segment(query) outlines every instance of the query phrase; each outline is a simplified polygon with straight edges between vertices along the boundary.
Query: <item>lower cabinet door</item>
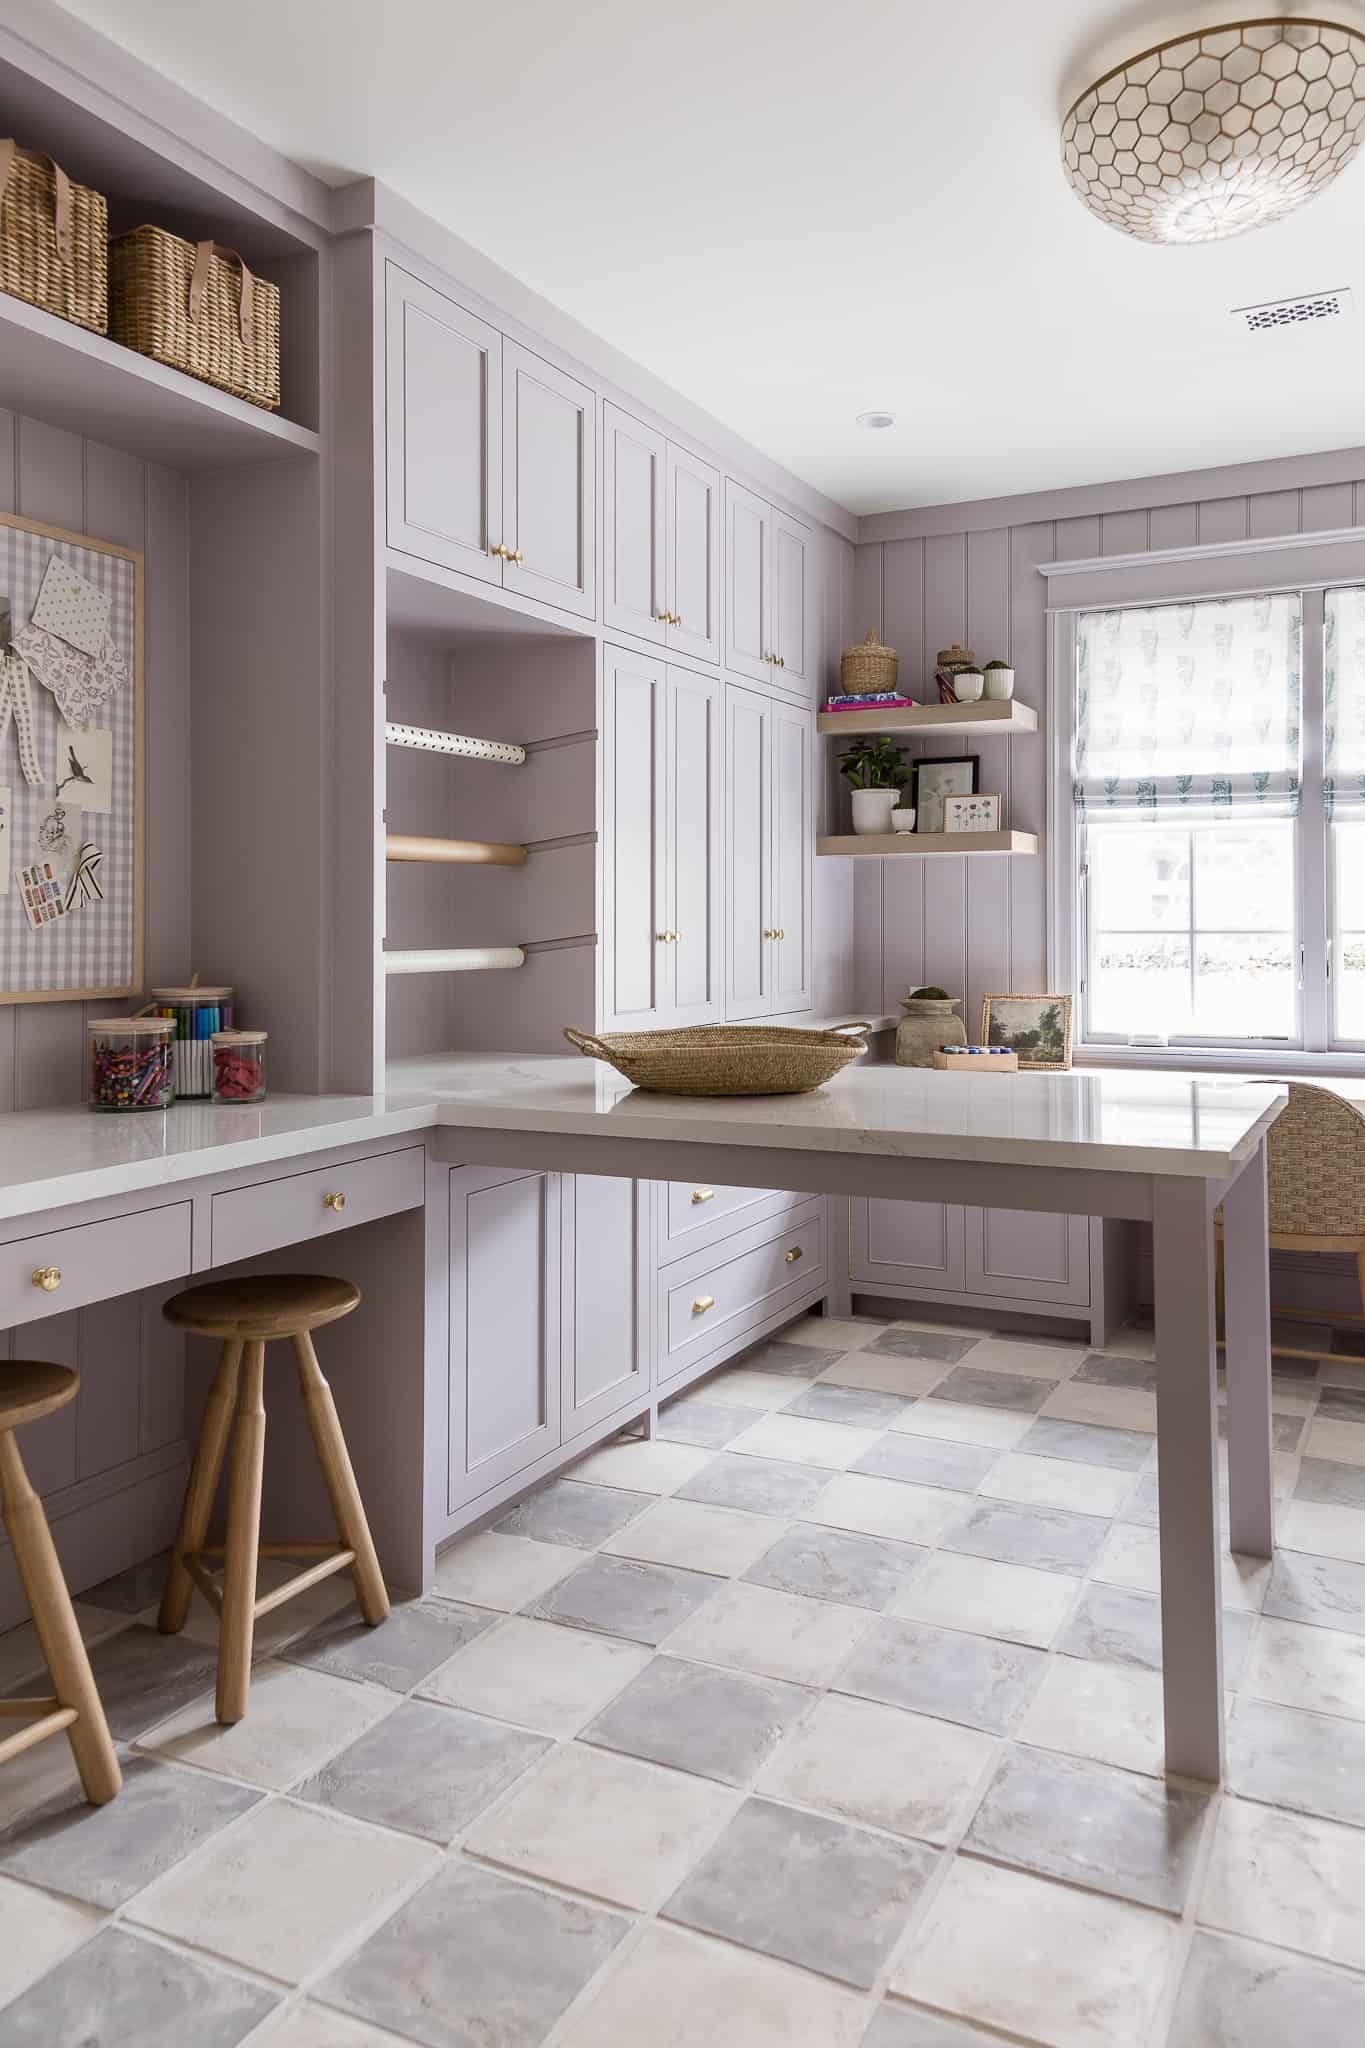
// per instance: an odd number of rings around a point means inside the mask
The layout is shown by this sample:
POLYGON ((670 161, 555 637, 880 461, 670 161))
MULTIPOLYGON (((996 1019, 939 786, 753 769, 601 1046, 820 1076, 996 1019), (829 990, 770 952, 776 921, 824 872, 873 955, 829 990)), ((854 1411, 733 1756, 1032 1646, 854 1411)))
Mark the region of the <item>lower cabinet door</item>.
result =
POLYGON ((966 1210, 966 1289, 971 1294, 1012 1296, 1021 1299, 1081 1306, 1090 1304, 1091 1291, 1088 1218, 1048 1213, 989 1209, 966 1210))
POLYGON ((460 1167, 450 1174, 450 1511, 511 1477, 557 1447, 562 1439, 560 1409, 562 1182, 558 1175, 460 1167))
POLYGON ((850 1202, 850 1279, 874 1291, 879 1281, 888 1285, 931 1287, 938 1290, 961 1291, 964 1285, 964 1212, 961 1206, 927 1202, 856 1198, 850 1202))
POLYGON ((651 1379, 648 1333, 649 1262, 648 1184, 621 1178, 581 1176, 564 1179, 562 1226, 563 1440, 567 1441, 626 1405, 636 1394, 647 1394, 651 1379))

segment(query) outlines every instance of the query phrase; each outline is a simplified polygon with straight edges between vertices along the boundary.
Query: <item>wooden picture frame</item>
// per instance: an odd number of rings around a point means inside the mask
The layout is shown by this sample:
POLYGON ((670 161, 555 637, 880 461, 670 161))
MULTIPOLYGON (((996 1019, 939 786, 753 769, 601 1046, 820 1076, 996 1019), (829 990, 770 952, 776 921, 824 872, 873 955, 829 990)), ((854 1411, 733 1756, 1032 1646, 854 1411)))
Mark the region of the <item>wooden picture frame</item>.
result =
POLYGON ((1072 996, 1049 993, 986 995, 982 999, 981 1045, 1000 1044, 1019 1054, 1019 1069, 1058 1072, 1070 1069, 1072 1049, 1072 996), (1047 1030, 1048 1041, 1060 1037, 1060 1051, 1058 1057, 1033 1057, 1039 1049, 1038 1034, 1043 1028, 1042 1020, 1050 1008, 1059 1012, 1054 1026, 1047 1030))
MULTIPOLYGON (((101 976, 86 971, 79 956, 89 950, 72 931, 75 968, 71 982, 10 987, 13 975, 6 963, 14 957, 11 928, 16 917, 28 930, 13 870, 36 856, 27 849, 25 812, 15 803, 17 834, 8 835, 9 890, 0 897, 0 1006, 47 1002, 116 1000, 141 992, 144 961, 145 911, 144 833, 145 821, 145 561, 143 551, 16 515, 0 513, 0 560, 12 555, 11 533, 54 546, 42 560, 42 567, 54 552, 111 593, 111 619, 126 602, 128 619, 114 637, 129 668, 129 682, 109 702, 116 708, 108 724, 119 734, 115 744, 128 747, 126 797, 112 804, 107 827, 96 828, 114 862, 126 859, 126 889, 118 883, 116 871, 106 867, 103 879, 108 885, 99 911, 126 903, 126 923, 118 929, 117 948, 127 972, 101 976), (126 572, 116 573, 111 566, 127 564, 126 572)), ((13 755, 13 729, 1 743, 7 750, 0 776, 30 812, 36 803, 57 801, 47 785, 28 786, 13 755)), ((31 680, 28 692, 44 723, 55 723, 61 714, 47 689, 31 680)), ((27 617, 28 603, 16 605, 12 629, 17 631, 27 617)), ((55 934, 55 928, 27 935, 39 944, 55 934)), ((25 592, 30 604, 36 591, 25 592)))
MULTIPOLYGON (((930 757, 916 760, 912 763, 913 785, 913 802, 917 812, 915 831, 937 833, 943 830, 942 803, 944 794, 975 794, 979 791, 980 757, 974 754, 954 757, 930 757), (949 791, 931 789, 926 793, 926 774, 932 783, 935 779, 935 771, 958 770, 968 769, 967 787, 949 791)), ((958 776, 959 783, 965 779, 958 776)))

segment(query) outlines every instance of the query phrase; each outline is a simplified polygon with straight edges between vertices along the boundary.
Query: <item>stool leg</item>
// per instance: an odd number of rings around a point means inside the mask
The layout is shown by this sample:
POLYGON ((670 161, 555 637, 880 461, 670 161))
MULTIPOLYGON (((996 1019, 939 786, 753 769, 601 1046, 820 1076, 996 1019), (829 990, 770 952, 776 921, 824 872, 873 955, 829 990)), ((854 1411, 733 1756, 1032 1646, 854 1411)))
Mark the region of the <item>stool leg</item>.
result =
POLYGON ((246 1342, 231 1454, 223 1597, 215 1710, 219 1722, 228 1726, 244 1718, 248 1699, 254 1631, 266 1421, 263 1397, 265 1342, 246 1342))
POLYGON ((342 1543, 356 1553, 352 1569, 357 1596, 365 1622, 373 1626, 385 1619, 390 1611, 389 1600, 329 1384, 321 1372, 310 1335, 304 1331, 293 1338, 306 1414, 342 1543))
POLYGON ((241 1343, 225 1342, 204 1413, 185 1496, 173 1558, 160 1607, 158 1625, 162 1633, 177 1634, 185 1625, 194 1589, 183 1563, 184 1555, 197 1553, 204 1543, 221 1471, 233 1414, 242 1349, 241 1343))
POLYGON ((87 1798, 92 1804, 101 1805, 116 1797, 122 1783, 120 1767, 43 1508, 28 1479, 11 1432, 0 1432, 0 1506, 57 1701, 78 1714, 67 1733, 87 1798))

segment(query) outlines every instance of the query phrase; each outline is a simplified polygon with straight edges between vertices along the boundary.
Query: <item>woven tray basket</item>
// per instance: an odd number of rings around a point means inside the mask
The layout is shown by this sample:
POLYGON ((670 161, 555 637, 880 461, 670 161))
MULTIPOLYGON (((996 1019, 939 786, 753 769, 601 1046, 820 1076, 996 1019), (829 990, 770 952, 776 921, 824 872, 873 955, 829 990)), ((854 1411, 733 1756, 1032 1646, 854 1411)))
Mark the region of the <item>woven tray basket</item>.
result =
POLYGON ((107 203, 101 194, 71 181, 53 160, 37 152, 18 148, 12 139, 0 140, 0 290, 100 334, 107 331, 107 203))
POLYGON ((863 642, 845 649, 841 657, 841 689, 845 695, 863 695, 896 689, 898 673, 898 654, 880 642, 875 630, 869 630, 863 642))
POLYGON ((109 249, 110 333, 121 344, 261 407, 274 410, 280 403, 280 302, 278 287, 253 276, 239 255, 210 242, 192 243, 154 226, 145 225, 113 239, 109 249))
POLYGON ((604 1060, 641 1090, 697 1097, 754 1096, 807 1092, 823 1085, 866 1049, 866 1022, 823 1031, 761 1026, 703 1026, 677 1030, 594 1036, 566 1027, 563 1036, 583 1054, 604 1060))

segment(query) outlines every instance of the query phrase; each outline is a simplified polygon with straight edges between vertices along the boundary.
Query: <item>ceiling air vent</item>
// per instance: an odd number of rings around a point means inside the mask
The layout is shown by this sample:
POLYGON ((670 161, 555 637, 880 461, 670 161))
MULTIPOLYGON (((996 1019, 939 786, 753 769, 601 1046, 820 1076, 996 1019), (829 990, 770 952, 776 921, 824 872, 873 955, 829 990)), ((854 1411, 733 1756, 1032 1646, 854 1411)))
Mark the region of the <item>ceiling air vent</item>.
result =
POLYGON ((1351 315, 1353 302, 1351 288, 1342 288, 1233 309, 1232 317, 1249 332, 1257 334, 1318 325, 1339 321, 1351 315))

